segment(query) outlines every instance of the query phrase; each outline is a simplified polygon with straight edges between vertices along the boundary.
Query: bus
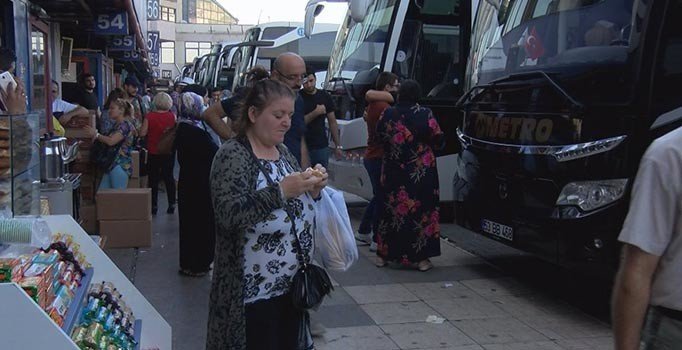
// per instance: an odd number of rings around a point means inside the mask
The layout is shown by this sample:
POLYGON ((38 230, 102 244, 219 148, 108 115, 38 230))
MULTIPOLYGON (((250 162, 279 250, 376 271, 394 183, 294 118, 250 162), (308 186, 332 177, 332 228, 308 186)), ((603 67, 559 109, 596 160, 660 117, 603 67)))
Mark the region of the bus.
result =
POLYGON ((271 22, 250 28, 245 34, 244 42, 262 42, 273 41, 271 46, 244 46, 234 53, 236 66, 235 78, 233 84, 233 88, 245 85, 246 73, 256 65, 262 65, 269 71, 276 57, 282 53, 289 52, 294 52, 303 57, 308 67, 316 72, 326 71, 330 58, 330 54, 338 28, 338 24, 316 24, 310 38, 305 38, 304 33, 303 23, 293 22, 271 22))
MULTIPOLYGON (((371 183, 362 163, 361 158, 367 145, 367 133, 366 124, 362 117, 367 104, 364 98, 366 91, 374 86, 377 77, 381 71, 393 71, 401 80, 414 79, 420 83, 424 92, 420 103, 432 109, 446 135, 446 147, 437 153, 441 205, 445 206, 440 216, 444 218, 453 216, 449 208, 453 203, 451 182, 454 174, 459 146, 456 135, 456 128, 461 119, 461 113, 455 107, 457 100, 461 97, 466 60, 468 53, 472 14, 471 1, 451 0, 350 0, 348 12, 339 30, 330 60, 325 88, 333 97, 336 103, 341 145, 345 153, 344 160, 330 159, 329 166, 330 182, 334 187, 367 199, 372 197, 371 183), (362 10, 359 17, 356 12, 358 8, 362 10)), ((320 0, 311 0, 306 8, 306 21, 312 21, 321 10, 320 0)))
POLYGON ((682 125, 682 99, 678 88, 682 82, 682 33, 678 24, 682 15, 682 1, 678 0, 536 0, 532 1, 486 0, 480 2, 473 31, 465 84, 467 92, 459 103, 465 115, 457 134, 463 148, 453 188, 459 200, 456 215, 458 222, 478 233, 569 268, 602 267, 613 272, 619 260, 618 236, 628 209, 629 193, 642 155, 652 140, 682 125))

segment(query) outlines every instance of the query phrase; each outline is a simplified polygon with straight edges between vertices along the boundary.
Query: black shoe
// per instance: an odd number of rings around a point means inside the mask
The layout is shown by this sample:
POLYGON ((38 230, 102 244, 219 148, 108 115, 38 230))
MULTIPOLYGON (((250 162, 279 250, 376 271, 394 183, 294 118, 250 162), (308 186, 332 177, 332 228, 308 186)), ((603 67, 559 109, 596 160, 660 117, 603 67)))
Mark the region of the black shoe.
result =
POLYGON ((174 214, 175 210, 175 205, 170 205, 167 210, 167 214, 174 214))
POLYGON ((158 208, 156 206, 152 206, 152 211, 151 209, 152 215, 156 215, 157 214, 158 208))

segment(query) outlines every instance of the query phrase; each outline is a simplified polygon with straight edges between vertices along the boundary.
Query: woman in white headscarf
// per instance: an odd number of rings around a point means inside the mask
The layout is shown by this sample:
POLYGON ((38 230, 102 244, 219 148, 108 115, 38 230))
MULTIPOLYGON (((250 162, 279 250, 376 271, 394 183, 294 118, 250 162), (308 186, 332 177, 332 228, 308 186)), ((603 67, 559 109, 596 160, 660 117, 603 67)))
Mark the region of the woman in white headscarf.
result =
POLYGON ((210 193, 209 178, 213 159, 218 149, 218 145, 208 132, 206 127, 200 117, 204 104, 203 97, 193 92, 184 92, 181 97, 175 143, 180 170, 178 185, 178 202, 180 245, 180 273, 189 276, 200 277, 206 275, 209 270, 214 257, 215 236, 214 229, 214 217, 210 193))

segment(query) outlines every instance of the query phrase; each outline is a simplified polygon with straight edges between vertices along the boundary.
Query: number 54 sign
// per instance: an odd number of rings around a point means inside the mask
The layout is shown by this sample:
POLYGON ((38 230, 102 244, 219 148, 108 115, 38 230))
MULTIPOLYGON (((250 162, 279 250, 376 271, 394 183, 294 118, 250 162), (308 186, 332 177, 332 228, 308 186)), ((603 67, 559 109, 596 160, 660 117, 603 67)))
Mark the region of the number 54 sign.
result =
POLYGON ((97 16, 95 23, 95 35, 129 35, 128 16, 126 12, 118 12, 120 13, 106 14, 101 14, 97 16))

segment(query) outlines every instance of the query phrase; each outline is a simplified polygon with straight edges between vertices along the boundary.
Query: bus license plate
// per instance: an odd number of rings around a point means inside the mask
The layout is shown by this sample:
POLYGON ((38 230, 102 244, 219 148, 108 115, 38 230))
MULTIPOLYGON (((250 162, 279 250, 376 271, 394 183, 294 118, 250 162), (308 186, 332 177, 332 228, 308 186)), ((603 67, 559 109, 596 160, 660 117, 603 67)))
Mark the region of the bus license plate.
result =
POLYGON ((487 233, 504 239, 509 241, 513 241, 513 228, 499 223, 494 222, 489 220, 483 219, 481 225, 483 231, 487 233))

